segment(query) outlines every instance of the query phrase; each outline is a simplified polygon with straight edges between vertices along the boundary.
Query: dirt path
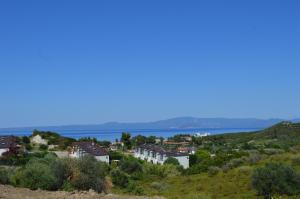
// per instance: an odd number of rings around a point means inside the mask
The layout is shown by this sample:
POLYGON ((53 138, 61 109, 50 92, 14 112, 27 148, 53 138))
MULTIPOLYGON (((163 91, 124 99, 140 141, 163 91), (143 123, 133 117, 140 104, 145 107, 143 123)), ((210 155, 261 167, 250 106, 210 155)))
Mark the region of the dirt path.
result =
POLYGON ((54 192, 38 190, 34 191, 28 189, 20 188, 15 188, 10 186, 6 186, 0 185, 0 199, 165 199, 162 197, 151 197, 153 198, 147 197, 123 196, 119 196, 108 194, 109 195, 98 194, 93 191, 81 192, 68 192, 58 191, 54 192))

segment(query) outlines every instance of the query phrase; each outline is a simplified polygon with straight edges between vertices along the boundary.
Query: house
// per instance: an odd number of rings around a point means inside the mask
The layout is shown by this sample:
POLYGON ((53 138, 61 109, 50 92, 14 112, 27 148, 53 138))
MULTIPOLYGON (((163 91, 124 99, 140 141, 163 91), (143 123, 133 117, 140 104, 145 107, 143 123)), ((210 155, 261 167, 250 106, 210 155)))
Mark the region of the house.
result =
POLYGON ((154 145, 144 145, 137 147, 134 152, 134 156, 137 158, 150 162, 154 164, 164 164, 165 161, 170 157, 172 157, 178 160, 179 164, 185 168, 189 168, 189 155, 185 153, 172 152, 168 151, 167 151, 161 147, 154 145))
POLYGON ((195 154, 196 152, 196 148, 194 147, 179 147, 177 150, 178 152, 183 153, 187 153, 191 155, 195 154))
POLYGON ((34 136, 31 138, 31 143, 39 145, 48 145, 48 141, 47 140, 42 138, 41 135, 38 134, 34 136))
POLYGON ((0 157, 5 153, 7 152, 18 148, 17 144, 16 140, 17 141, 16 137, 12 136, 0 136, 0 157))
POLYGON ((94 156, 98 161, 105 162, 109 164, 109 156, 107 151, 103 148, 97 144, 93 142, 88 142, 77 142, 72 144, 72 148, 69 154, 70 157, 77 158, 83 157, 83 156, 88 154, 94 156))

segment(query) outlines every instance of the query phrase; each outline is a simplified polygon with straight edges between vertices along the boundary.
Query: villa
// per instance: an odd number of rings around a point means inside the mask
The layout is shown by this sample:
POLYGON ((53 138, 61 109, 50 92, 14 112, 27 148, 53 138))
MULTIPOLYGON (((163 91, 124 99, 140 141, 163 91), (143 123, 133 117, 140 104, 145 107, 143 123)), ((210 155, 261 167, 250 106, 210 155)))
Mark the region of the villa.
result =
POLYGON ((109 164, 109 156, 107 151, 103 148, 97 144, 93 142, 75 142, 77 143, 73 143, 72 148, 69 154, 70 157, 76 158, 80 158, 88 154, 94 156, 96 160, 109 164))
POLYGON ((0 136, 0 157, 5 153, 18 148, 16 141, 16 137, 12 136, 0 136))
POLYGON ((165 161, 170 157, 172 157, 178 160, 179 164, 185 168, 189 168, 189 155, 185 153, 172 152, 168 151, 167 151, 161 147, 154 145, 144 145, 137 147, 134 152, 134 156, 137 158, 150 162, 154 164, 164 164, 165 161))

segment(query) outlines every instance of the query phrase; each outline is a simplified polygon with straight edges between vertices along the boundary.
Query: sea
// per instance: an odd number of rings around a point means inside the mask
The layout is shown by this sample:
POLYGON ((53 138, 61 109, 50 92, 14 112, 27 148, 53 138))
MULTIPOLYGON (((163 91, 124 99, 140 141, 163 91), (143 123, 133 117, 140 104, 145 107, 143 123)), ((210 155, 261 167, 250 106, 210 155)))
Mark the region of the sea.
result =
MULTIPOLYGON (((148 136, 154 136, 167 138, 179 134, 188 134, 192 135, 197 134, 207 134, 212 135, 228 133, 250 132, 255 131, 262 130, 255 128, 202 128, 200 129, 134 129, 112 130, 101 130, 97 129, 93 130, 90 129, 88 130, 83 129, 79 130, 78 129, 74 130, 57 130, 53 131, 56 132, 63 136, 78 139, 84 137, 93 137, 99 140, 104 141, 104 140, 114 142, 117 138, 119 141, 123 132, 130 132, 132 137, 139 135, 148 136)), ((16 129, 10 130, 0 129, 0 135, 28 136, 32 134, 32 131, 28 130, 20 130, 16 129)), ((38 129, 41 130, 43 129, 38 129)))

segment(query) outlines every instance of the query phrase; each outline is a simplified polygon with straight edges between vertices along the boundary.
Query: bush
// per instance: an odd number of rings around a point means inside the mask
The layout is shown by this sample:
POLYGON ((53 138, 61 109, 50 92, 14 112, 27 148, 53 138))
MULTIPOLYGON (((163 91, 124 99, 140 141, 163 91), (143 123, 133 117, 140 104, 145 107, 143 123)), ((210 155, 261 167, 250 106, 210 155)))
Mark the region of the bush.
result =
POLYGON ((73 160, 69 160, 65 163, 67 163, 67 169, 66 173, 70 176, 67 178, 71 178, 70 182, 72 186, 78 190, 87 190, 92 189, 97 192, 101 192, 105 190, 105 181, 104 177, 105 177, 107 171, 102 166, 100 162, 100 165, 93 156, 85 155, 85 156, 79 159, 73 160))
POLYGON ((72 184, 68 181, 64 182, 64 184, 62 186, 62 190, 65 191, 70 192, 75 190, 75 189, 72 184))
POLYGON ((239 175, 247 175, 251 174, 252 170, 253 169, 249 166, 242 166, 238 168, 239 175))
POLYGON ((125 172, 129 174, 137 173, 141 173, 142 171, 142 165, 134 158, 125 158, 120 161, 120 169, 125 172))
POLYGON ((163 191, 167 189, 169 187, 166 183, 162 182, 153 182, 152 184, 151 182, 151 186, 150 184, 151 188, 152 188, 159 191, 163 191))
POLYGON ((258 163, 262 158, 263 157, 259 154, 251 154, 248 158, 248 163, 252 165, 258 163))
POLYGON ((221 170, 219 167, 212 166, 208 168, 208 175, 211 176, 217 175, 221 170))
POLYGON ((32 189, 34 190, 37 189, 53 190, 55 189, 56 181, 54 174, 49 166, 45 164, 38 162, 34 162, 32 163, 28 163, 25 167, 18 170, 14 176, 13 179, 15 185, 32 189))
POLYGON ((0 184, 9 184, 10 182, 10 177, 8 169, 3 168, 5 167, 0 167, 0 184))
POLYGON ((127 187, 127 186, 129 182, 128 175, 124 172, 118 169, 115 169, 111 171, 111 176, 113 184, 117 185, 118 186, 123 188, 127 187))
POLYGON ((256 190, 258 194, 263 196, 266 198, 271 198, 273 194, 274 196, 275 194, 284 195, 293 195, 300 194, 300 175, 292 168, 291 167, 280 164, 269 163, 265 167, 259 168, 255 170, 252 176, 252 185, 256 190))
POLYGON ((39 147, 40 150, 44 151, 48 149, 48 145, 41 144, 39 147))
POLYGON ((293 165, 298 166, 300 165, 300 156, 293 158, 292 161, 293 165))
POLYGON ((167 158, 167 160, 165 160, 164 164, 169 164, 173 165, 178 166, 180 165, 179 161, 175 158, 174 157, 171 157, 167 158))
POLYGON ((144 193, 144 191, 142 187, 137 185, 137 184, 131 181, 130 181, 128 185, 127 186, 126 191, 129 193, 136 195, 143 195, 144 193))

